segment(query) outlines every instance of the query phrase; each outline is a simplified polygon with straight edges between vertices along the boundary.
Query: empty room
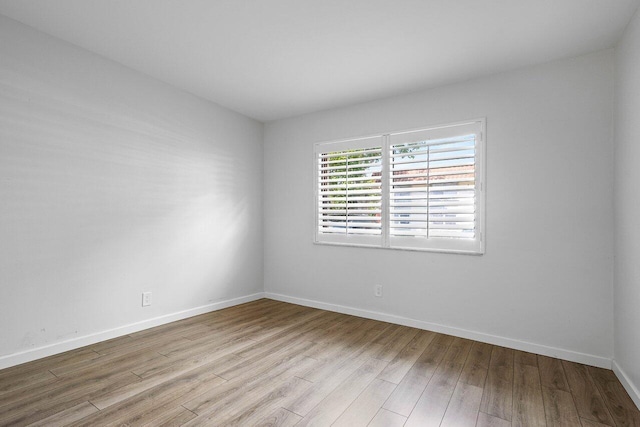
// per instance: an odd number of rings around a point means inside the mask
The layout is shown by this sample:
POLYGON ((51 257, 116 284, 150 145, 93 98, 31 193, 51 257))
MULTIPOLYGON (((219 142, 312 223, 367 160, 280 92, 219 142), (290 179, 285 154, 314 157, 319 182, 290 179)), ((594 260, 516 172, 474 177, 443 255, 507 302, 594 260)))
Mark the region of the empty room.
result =
POLYGON ((533 426, 640 426, 640 28, 639 0, 0 0, 0 426, 533 426))

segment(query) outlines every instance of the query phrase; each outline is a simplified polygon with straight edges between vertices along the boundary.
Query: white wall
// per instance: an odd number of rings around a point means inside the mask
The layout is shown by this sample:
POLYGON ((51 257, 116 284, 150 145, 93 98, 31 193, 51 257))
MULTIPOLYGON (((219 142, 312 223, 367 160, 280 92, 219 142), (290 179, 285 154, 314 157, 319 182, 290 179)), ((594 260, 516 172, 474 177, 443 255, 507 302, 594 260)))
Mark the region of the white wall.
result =
POLYGON ((615 331, 614 368, 640 408, 640 228, 638 224, 640 208, 640 196, 638 184, 640 180, 640 12, 636 12, 616 50, 615 169, 615 291, 614 313, 615 331))
POLYGON ((183 92, 86 51, 67 44, 0 16, 0 367, 160 322, 157 317, 187 310, 184 315, 215 307, 214 303, 262 292, 262 124, 183 92), (141 291, 153 291, 153 306, 141 308, 141 291))
POLYGON ((613 268, 613 154, 612 131, 613 88, 613 52, 610 50, 405 96, 273 122, 265 126, 265 291, 277 297, 311 304, 328 303, 364 310, 400 317, 394 319, 479 339, 602 366, 610 366, 613 345, 612 292, 613 268), (477 118, 487 117, 487 200, 486 255, 474 256, 313 245, 313 146, 315 142, 477 118), (373 297, 373 284, 384 285, 384 298, 373 297))

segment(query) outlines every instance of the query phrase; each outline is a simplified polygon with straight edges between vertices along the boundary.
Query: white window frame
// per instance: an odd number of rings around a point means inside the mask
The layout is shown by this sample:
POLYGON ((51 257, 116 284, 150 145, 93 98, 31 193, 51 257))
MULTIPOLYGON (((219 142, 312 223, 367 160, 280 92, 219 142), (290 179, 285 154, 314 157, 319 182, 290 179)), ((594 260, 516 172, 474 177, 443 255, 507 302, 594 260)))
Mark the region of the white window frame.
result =
POLYGON ((451 253, 481 255, 485 253, 485 181, 486 119, 482 118, 461 122, 420 128, 411 130, 391 132, 372 136, 317 143, 314 146, 314 214, 315 219, 313 241, 317 244, 337 245, 451 253), (390 224, 392 220, 390 216, 390 155, 391 145, 432 140, 471 134, 475 134, 475 180, 474 184, 475 196, 475 237, 471 239, 460 239, 425 237, 390 236, 390 224), (320 155, 332 152, 372 147, 382 146, 382 201, 381 206, 382 234, 373 236, 366 235, 328 234, 319 232, 320 187, 319 178, 319 163, 320 155))

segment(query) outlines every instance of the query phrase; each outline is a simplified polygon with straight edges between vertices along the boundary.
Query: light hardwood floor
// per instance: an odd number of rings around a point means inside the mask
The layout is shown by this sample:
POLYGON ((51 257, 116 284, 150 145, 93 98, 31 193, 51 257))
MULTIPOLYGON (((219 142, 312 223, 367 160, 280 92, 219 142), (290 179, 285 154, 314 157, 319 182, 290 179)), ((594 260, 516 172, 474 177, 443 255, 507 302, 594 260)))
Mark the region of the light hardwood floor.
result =
POLYGON ((426 331, 264 299, 154 328, 0 371, 0 425, 83 426, 123 425, 212 426, 231 425, 298 426, 316 425, 353 426, 640 426, 640 414, 612 371, 601 369, 426 331))

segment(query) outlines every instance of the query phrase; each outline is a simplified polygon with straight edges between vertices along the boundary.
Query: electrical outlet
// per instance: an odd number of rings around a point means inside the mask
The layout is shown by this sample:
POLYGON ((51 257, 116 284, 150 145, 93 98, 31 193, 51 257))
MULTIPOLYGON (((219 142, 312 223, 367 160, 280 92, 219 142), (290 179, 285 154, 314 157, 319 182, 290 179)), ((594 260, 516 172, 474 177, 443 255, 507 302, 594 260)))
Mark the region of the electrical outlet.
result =
POLYGON ((383 289, 382 285, 375 285, 374 289, 374 293, 375 297, 382 297, 383 289))
POLYGON ((143 292, 142 295, 142 306, 150 306, 152 302, 152 293, 150 292, 143 292))

